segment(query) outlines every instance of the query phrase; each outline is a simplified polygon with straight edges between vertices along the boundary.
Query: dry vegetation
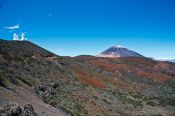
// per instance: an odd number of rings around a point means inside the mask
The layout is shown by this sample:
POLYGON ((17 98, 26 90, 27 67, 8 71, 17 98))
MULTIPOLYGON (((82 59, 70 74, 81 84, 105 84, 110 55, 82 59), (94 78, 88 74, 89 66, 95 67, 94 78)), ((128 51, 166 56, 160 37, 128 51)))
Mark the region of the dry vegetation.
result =
POLYGON ((116 116, 127 116, 146 115, 151 116, 162 115, 173 116, 175 113, 175 64, 166 62, 160 62, 145 58, 101 58, 89 56, 81 56, 73 58, 57 56, 29 42, 14 42, 1 40, 0 55, 0 114, 5 113, 6 112, 2 109, 10 104, 17 104, 23 107, 27 102, 34 106, 35 110, 38 114, 51 116, 66 115, 71 115, 78 116, 76 115, 86 116, 91 115, 95 116, 99 115, 109 116, 107 115, 116 116), (19 47, 24 49, 22 51, 18 51, 19 47))

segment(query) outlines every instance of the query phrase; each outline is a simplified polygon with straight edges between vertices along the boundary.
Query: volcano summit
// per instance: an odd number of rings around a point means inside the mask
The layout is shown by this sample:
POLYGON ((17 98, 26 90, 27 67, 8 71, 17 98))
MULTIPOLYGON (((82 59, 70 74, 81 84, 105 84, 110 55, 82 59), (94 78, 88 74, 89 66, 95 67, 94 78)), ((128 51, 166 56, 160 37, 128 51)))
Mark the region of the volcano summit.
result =
POLYGON ((143 56, 142 55, 138 53, 128 49, 119 45, 115 46, 113 46, 109 48, 103 52, 96 56, 101 57, 145 57, 143 56))

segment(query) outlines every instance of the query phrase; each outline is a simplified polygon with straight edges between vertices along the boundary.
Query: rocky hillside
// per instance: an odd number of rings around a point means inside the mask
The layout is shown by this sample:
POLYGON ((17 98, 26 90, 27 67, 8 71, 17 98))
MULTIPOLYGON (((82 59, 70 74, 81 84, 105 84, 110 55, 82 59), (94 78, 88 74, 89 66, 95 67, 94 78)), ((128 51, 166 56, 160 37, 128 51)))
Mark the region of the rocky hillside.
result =
POLYGON ((2 115, 11 113, 11 109, 15 106, 19 106, 23 109, 26 104, 32 105, 35 111, 35 115, 46 116, 46 115, 53 116, 75 116, 79 115, 82 116, 95 116, 99 115, 101 116, 105 115, 110 116, 133 116, 140 115, 155 116, 159 115, 174 116, 175 114, 175 63, 155 61, 145 58, 132 57, 120 58, 105 58, 89 56, 80 56, 72 58, 70 57, 64 57, 58 56, 44 49, 39 47, 32 43, 27 41, 19 42, 21 41, 7 41, 1 40, 0 43, 0 114, 2 115))

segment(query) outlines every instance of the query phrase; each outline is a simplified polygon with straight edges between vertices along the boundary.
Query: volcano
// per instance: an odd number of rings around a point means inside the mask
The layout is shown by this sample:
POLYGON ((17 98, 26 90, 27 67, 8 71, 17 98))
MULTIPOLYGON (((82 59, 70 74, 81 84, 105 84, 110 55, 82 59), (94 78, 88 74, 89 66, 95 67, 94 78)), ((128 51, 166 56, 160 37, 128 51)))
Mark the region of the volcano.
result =
POLYGON ((103 52, 96 56, 99 57, 145 57, 140 54, 134 51, 128 49, 124 47, 117 45, 118 46, 113 46, 109 48, 103 52))

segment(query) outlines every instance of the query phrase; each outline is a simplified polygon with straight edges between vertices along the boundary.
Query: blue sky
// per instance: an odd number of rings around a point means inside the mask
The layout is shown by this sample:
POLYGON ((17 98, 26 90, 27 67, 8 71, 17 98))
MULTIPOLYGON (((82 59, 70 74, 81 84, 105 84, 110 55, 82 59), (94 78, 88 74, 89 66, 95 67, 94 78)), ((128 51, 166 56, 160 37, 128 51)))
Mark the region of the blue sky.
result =
POLYGON ((118 44, 124 46, 141 54, 148 57, 161 58, 175 58, 175 0, 0 0, 0 38, 5 39, 12 39, 12 34, 15 32, 19 34, 25 32, 28 39, 33 42, 59 55, 74 56, 84 54, 95 55, 110 47, 110 46, 118 44), (11 29, 6 27, 12 27, 11 29), (15 26, 17 28, 12 28, 15 26))

